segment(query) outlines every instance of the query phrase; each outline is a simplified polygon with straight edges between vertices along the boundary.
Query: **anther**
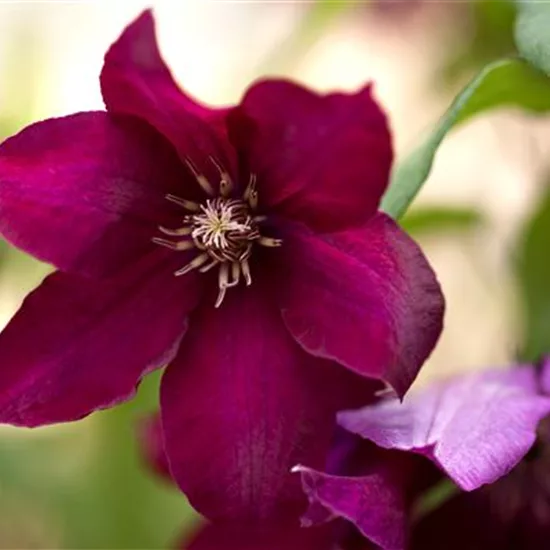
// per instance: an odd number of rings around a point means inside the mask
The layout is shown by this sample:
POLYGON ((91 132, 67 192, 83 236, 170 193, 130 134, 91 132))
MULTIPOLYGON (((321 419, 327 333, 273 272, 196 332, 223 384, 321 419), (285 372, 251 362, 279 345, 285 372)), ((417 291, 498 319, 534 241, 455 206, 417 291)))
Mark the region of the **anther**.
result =
POLYGON ((200 268, 199 271, 201 273, 205 273, 209 271, 214 267, 218 265, 219 263, 217 259, 211 259, 213 260, 209 263, 200 268))
POLYGON ((247 259, 245 259, 240 262, 240 267, 247 286, 249 286, 252 284, 252 280, 250 271, 250 267, 247 259))
POLYGON ((215 196, 215 191, 212 186, 208 180, 204 175, 199 173, 197 169, 190 159, 185 159, 185 162, 189 169, 192 173, 196 180, 204 191, 211 196, 215 196))
POLYGON ((281 239, 278 239, 262 236, 261 235, 257 241, 258 243, 259 244, 265 247, 279 247, 281 246, 283 242, 281 239))
POLYGON ((188 226, 175 229, 171 229, 160 226, 157 228, 163 233, 170 236, 183 236, 190 235, 192 232, 192 227, 188 226))
POLYGON ((186 200, 171 194, 164 195, 167 200, 168 200, 184 208, 189 211, 196 212, 200 211, 200 205, 194 202, 186 200))
POLYGON ((207 262, 209 258, 209 254, 203 253, 196 257, 182 268, 175 272, 174 275, 179 276, 184 275, 188 273, 194 269, 198 268, 207 262))
POLYGON ((214 157, 210 157, 211 162, 212 162, 218 171, 220 176, 220 186, 219 184, 220 191, 220 195, 225 198, 229 197, 234 187, 232 180, 228 172, 223 169, 223 168, 214 157))
POLYGON ((239 262, 233 262, 232 265, 232 277, 233 281, 231 286, 237 286, 240 280, 241 269, 240 264, 239 262))
POLYGON ((257 208, 258 204, 258 195, 257 191, 255 189, 251 190, 249 195, 248 202, 251 209, 254 210, 257 208))
POLYGON ((223 262, 220 266, 218 277, 218 281, 219 291, 217 299, 215 303, 215 307, 218 308, 221 304, 225 296, 226 291, 228 287, 228 281, 229 271, 228 267, 227 262, 223 262))
POLYGON ((183 241, 175 242, 160 238, 155 237, 151 239, 153 243, 178 251, 189 250, 195 247, 193 241, 183 241))
POLYGON ((251 193, 256 190, 256 181, 257 179, 255 174, 251 174, 249 180, 248 184, 244 192, 243 196, 243 200, 249 202, 251 193))

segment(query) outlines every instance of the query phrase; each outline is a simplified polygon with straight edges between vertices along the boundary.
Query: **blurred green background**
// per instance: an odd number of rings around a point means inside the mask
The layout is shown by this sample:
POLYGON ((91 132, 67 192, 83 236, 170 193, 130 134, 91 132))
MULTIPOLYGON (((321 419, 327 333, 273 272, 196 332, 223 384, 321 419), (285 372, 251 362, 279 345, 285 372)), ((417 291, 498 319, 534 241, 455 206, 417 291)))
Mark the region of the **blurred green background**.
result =
MULTIPOLYGON (((516 61, 514 39, 516 4, 505 0, 484 0, 459 2, 389 1, 245 2, 194 0, 187 2, 97 2, 0 4, 0 139, 34 120, 102 107, 98 79, 103 53, 125 25, 147 5, 155 7, 160 45, 177 79, 193 94, 212 104, 234 103, 251 80, 264 75, 287 75, 320 89, 354 89, 370 79, 375 82, 376 95, 389 114, 399 163, 393 177, 402 187, 429 179, 402 224, 420 241, 438 272, 448 300, 446 331, 417 383, 459 371, 510 362, 518 358, 535 358, 547 351, 550 332, 550 259, 547 251, 550 232, 550 121, 544 113, 550 109, 549 78, 516 61), (457 93, 464 89, 459 102, 437 123, 457 93), (484 66, 502 58, 510 59, 485 71, 484 66), (447 137, 450 127, 461 125, 447 137)), ((151 375, 142 385, 134 402, 73 424, 33 430, 0 427, 0 549, 172 548, 197 519, 180 493, 147 471, 136 445, 136 420, 156 408, 159 375, 151 375)), ((0 325, 5 325, 28 291, 51 269, 0 242, 0 325)))

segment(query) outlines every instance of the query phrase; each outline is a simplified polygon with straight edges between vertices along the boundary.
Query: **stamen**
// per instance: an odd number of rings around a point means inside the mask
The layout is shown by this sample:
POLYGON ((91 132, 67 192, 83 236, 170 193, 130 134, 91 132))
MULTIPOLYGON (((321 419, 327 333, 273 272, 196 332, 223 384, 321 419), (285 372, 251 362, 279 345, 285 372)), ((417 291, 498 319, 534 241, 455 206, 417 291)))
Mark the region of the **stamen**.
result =
POLYGON ((164 196, 168 200, 184 208, 189 211, 196 212, 200 211, 200 205, 194 202, 186 200, 171 194, 168 194, 164 196))
POLYGON ((257 191, 254 189, 252 190, 251 190, 249 195, 248 202, 250 206, 251 209, 254 210, 257 208, 258 204, 258 195, 257 191))
POLYGON ((184 275, 188 273, 194 269, 198 268, 208 261, 209 257, 207 253, 203 253, 196 257, 182 268, 174 273, 174 275, 179 276, 184 275))
POLYGON ((237 286, 240 280, 241 269, 240 268, 240 263, 238 262, 233 262, 232 265, 232 276, 233 282, 232 280, 231 286, 237 286))
POLYGON ((170 236, 183 236, 190 235, 192 232, 192 227, 188 226, 175 229, 171 229, 160 226, 157 228, 163 233, 170 236))
POLYGON ((255 190, 256 185, 256 181, 257 179, 255 174, 251 174, 249 180, 248 184, 243 195, 243 200, 249 202, 250 195, 253 190, 255 190))
POLYGON ((218 277, 218 281, 219 291, 217 299, 215 303, 215 307, 218 308, 221 304, 225 296, 226 291, 228 287, 228 281, 229 271, 227 262, 223 262, 220 266, 219 274, 218 277))
POLYGON ((214 157, 210 157, 211 161, 217 169, 220 175, 220 195, 225 198, 229 197, 234 187, 232 180, 228 172, 224 170, 214 157))
POLYGON ((247 259, 245 259, 240 262, 240 267, 247 286, 249 286, 252 284, 252 280, 250 271, 250 267, 247 259))
POLYGON ((255 174, 251 174, 246 188, 241 198, 231 196, 235 188, 230 175, 214 157, 208 157, 219 174, 219 188, 215 190, 205 175, 201 174, 189 158, 185 160, 186 164, 201 187, 211 197, 201 203, 192 202, 172 194, 166 195, 166 199, 184 208, 188 212, 184 215, 181 227, 172 228, 159 226, 159 232, 174 239, 155 237, 151 240, 156 244, 178 251, 197 249, 197 254, 191 261, 175 272, 176 276, 184 275, 194 270, 205 273, 217 267, 219 289, 215 304, 216 309, 221 306, 228 288, 237 287, 243 279, 247 287, 252 284, 251 270, 249 261, 255 244, 270 248, 282 246, 283 240, 261 235, 260 223, 267 220, 267 216, 254 213, 258 206, 257 178, 255 174))
POLYGON ((151 239, 153 243, 175 250, 180 251, 187 250, 191 249, 195 247, 193 241, 183 241, 175 242, 160 238, 155 237, 151 239))
POLYGON ((214 267, 218 265, 219 263, 217 259, 212 259, 212 261, 199 269, 199 272, 204 273, 208 272, 209 271, 214 267))
POLYGON ((279 247, 281 246, 283 242, 281 239, 277 239, 263 236, 259 236, 261 237, 257 240, 258 244, 259 244, 265 247, 279 247))
POLYGON ((204 175, 199 173, 197 169, 190 159, 185 159, 185 163, 193 174, 196 180, 204 191, 211 196, 215 196, 215 192, 212 186, 208 180, 204 175))

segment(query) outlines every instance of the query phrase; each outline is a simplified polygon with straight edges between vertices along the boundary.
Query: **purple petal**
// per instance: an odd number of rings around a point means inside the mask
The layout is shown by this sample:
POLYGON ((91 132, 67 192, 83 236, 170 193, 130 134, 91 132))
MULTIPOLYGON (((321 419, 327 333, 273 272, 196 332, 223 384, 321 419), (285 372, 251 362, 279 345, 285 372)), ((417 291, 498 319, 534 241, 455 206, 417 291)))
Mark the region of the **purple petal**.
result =
POLYGON ((383 453, 373 452, 365 466, 368 472, 364 475, 354 477, 327 474, 313 469, 301 466, 294 470, 300 472, 303 488, 310 502, 310 507, 303 518, 303 524, 307 526, 338 517, 352 521, 365 537, 384 550, 401 550, 405 548, 407 532, 408 499, 406 486, 403 482, 403 461, 407 462, 406 457, 396 457, 390 453, 383 453))
POLYGON ((414 380, 421 366, 432 350, 441 332, 444 301, 439 285, 431 268, 417 245, 385 214, 377 214, 365 227, 322 237, 296 230, 285 239, 273 267, 279 294, 279 301, 285 323, 296 340, 312 355, 332 359, 364 376, 383 380, 392 386, 399 395, 403 395, 414 380))
POLYGON ((0 145, 0 231, 10 242, 44 261, 52 263, 63 270, 91 275, 100 275, 120 269, 152 249, 151 237, 156 234, 158 225, 174 223, 174 211, 164 198, 165 194, 181 186, 183 170, 177 157, 158 135, 143 124, 124 118, 114 118, 104 113, 93 112, 52 119, 32 125, 0 145))
MULTIPOLYGON (((333 364, 307 355, 287 333, 277 310, 263 291, 260 280, 249 287, 231 289, 218 311, 209 304, 197 311, 177 357, 164 374, 161 389, 161 406, 166 448, 172 474, 195 508, 209 519, 250 521, 299 517, 305 503, 298 478, 290 473, 291 467, 300 462, 320 468, 324 462, 334 425, 335 412, 344 402, 359 401, 353 392, 361 383, 360 377, 341 377, 344 370, 333 364)), ((365 389, 364 403, 373 395, 370 387, 365 389)))
POLYGON ((169 466, 164 448, 164 441, 160 416, 159 414, 152 414, 140 419, 137 425, 137 436, 139 449, 147 467, 159 476, 171 482, 173 481, 169 470, 169 466))
POLYGON ((106 54, 104 66, 100 77, 103 96, 108 112, 134 115, 146 121, 166 137, 173 145, 182 159, 190 158, 205 174, 215 176, 216 172, 212 164, 208 162, 209 156, 213 156, 228 169, 234 168, 234 154, 226 139, 225 122, 226 109, 211 109, 198 103, 179 88, 161 57, 156 40, 154 19, 151 11, 147 10, 128 26, 106 54))
POLYGON ((537 382, 535 370, 529 367, 512 370, 497 370, 463 376, 448 382, 435 385, 424 391, 408 396, 402 405, 396 399, 355 411, 339 413, 339 423, 346 429, 372 441, 383 448, 417 452, 429 458, 442 468, 449 477, 463 489, 470 491, 484 484, 493 482, 510 471, 528 451, 535 440, 537 426, 540 420, 550 412, 550 399, 537 395, 537 382))
POLYGON ((330 530, 325 528, 307 529, 282 525, 266 526, 251 524, 230 524, 211 524, 201 528, 197 533, 183 541, 181 546, 182 550, 333 550, 330 530))
POLYGON ((230 135, 239 150, 243 151, 250 164, 249 169, 258 175, 260 201, 282 215, 301 221, 318 231, 334 231, 365 223, 376 211, 381 197, 388 183, 392 154, 391 139, 385 116, 372 97, 370 85, 354 94, 336 93, 321 95, 288 81, 266 80, 256 84, 249 89, 238 108, 229 117, 230 135))
POLYGON ((97 409, 109 407, 132 396, 139 379, 149 371, 164 364, 172 358, 185 331, 187 314, 195 305, 199 296, 197 279, 191 276, 177 278, 172 275, 175 255, 159 249, 157 253, 145 258, 141 263, 121 273, 116 279, 104 283, 59 272, 47 277, 40 287, 27 297, 21 308, 0 336, 0 362, 2 369, 0 380, 0 422, 29 427, 78 419, 97 409))

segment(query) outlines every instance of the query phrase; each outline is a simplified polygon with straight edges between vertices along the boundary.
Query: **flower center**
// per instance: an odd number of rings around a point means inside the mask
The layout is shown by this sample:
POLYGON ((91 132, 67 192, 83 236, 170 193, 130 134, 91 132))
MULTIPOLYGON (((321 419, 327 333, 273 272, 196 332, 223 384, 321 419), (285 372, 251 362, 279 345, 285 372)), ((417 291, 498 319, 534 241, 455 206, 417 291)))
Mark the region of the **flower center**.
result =
POLYGON ((214 307, 220 307, 227 289, 238 285, 242 277, 248 287, 252 281, 249 262, 254 244, 269 247, 276 247, 282 244, 281 240, 263 236, 260 231, 259 224, 266 220, 265 216, 257 215, 258 197, 256 186, 256 177, 252 174, 241 198, 233 198, 234 185, 229 175, 215 159, 210 158, 219 173, 220 179, 217 192, 206 177, 198 172, 190 160, 185 161, 201 188, 211 197, 201 204, 183 199, 174 195, 167 195, 166 198, 182 207, 188 212, 184 217, 182 226, 175 229, 159 227, 160 232, 176 239, 172 240, 156 237, 152 239, 155 243, 177 251, 197 250, 198 254, 182 268, 175 272, 176 276, 184 275, 196 269, 203 274, 215 267, 219 267, 218 278, 219 293, 214 307))
POLYGON ((260 235, 257 223, 250 214, 248 204, 239 199, 226 199, 218 197, 207 201, 205 205, 200 205, 200 213, 187 216, 184 220, 191 228, 191 236, 197 248, 205 250, 210 257, 220 262, 239 262, 249 258, 252 247, 252 242, 259 239, 260 235))

